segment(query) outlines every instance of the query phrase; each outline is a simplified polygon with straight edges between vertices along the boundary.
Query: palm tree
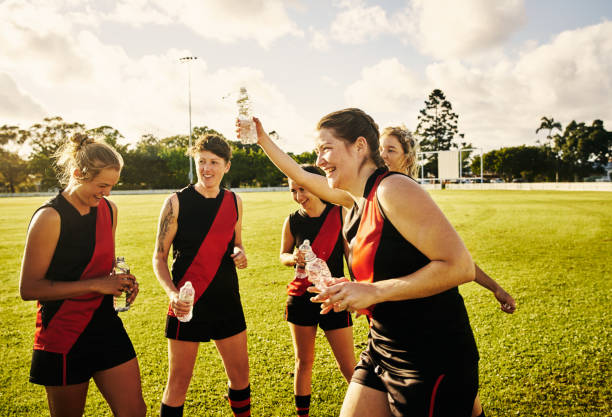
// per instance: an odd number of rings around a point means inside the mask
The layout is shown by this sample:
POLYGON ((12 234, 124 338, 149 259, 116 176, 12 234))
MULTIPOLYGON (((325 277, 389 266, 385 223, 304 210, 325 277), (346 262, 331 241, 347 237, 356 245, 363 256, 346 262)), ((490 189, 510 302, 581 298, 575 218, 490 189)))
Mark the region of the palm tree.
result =
POLYGON ((552 131, 557 128, 560 132, 562 130, 562 126, 560 122, 555 122, 553 117, 549 118, 545 117, 542 117, 540 127, 537 128, 535 132, 537 134, 540 130, 544 129, 548 129, 549 130, 549 134, 547 135, 547 139, 551 140, 552 136, 552 131))
MULTIPOLYGON (((546 138, 550 141, 552 138, 552 131, 555 129, 562 130, 562 126, 560 122, 555 122, 553 117, 547 118, 549 117, 542 117, 540 126, 536 130, 536 135, 540 130, 545 129, 550 130, 546 138)), ((556 165, 555 174, 555 182, 558 182, 559 177, 558 172, 558 156, 555 152, 555 167, 556 165)))

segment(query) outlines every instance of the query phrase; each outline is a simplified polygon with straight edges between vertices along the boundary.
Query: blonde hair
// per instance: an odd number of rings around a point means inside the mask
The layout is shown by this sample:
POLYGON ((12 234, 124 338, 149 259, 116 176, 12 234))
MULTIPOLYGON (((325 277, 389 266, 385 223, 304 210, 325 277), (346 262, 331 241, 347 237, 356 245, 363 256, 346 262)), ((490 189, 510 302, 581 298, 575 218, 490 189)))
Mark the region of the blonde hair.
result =
POLYGON ((122 169, 124 162, 120 154, 111 146, 102 140, 95 139, 83 133, 76 133, 62 145, 54 155, 56 159, 55 165, 58 169, 58 178, 61 184, 66 185, 69 183, 75 169, 79 170, 80 176, 74 178, 80 182, 87 182, 92 180, 104 169, 109 168, 113 168, 119 171, 122 169))
POLYGON ((406 156, 406 164, 403 168, 405 173, 414 178, 418 177, 418 168, 417 157, 418 145, 411 133, 405 126, 397 126, 393 127, 388 127, 383 130, 381 136, 395 136, 401 145, 404 153, 406 156))

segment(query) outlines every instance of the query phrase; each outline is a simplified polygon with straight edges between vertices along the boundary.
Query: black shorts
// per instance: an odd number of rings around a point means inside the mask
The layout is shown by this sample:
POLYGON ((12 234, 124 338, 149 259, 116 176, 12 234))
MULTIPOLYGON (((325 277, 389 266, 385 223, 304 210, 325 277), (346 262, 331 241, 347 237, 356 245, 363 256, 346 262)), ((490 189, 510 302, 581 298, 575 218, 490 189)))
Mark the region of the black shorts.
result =
POLYGON ((112 368, 128 361, 136 357, 136 353, 120 319, 116 317, 110 318, 110 322, 102 326, 88 326, 67 354, 56 353, 39 350, 33 350, 29 381, 33 383, 48 386, 58 386, 78 384, 88 381, 96 372, 112 368))
POLYGON ((470 417, 474 402, 478 389, 478 364, 476 363, 456 369, 448 370, 421 369, 408 372, 409 377, 393 374, 374 364, 367 350, 361 354, 360 360, 355 369, 351 382, 366 386, 387 393, 390 409, 394 416, 401 416, 464 417, 470 417))
POLYGON ((220 317, 213 317, 209 320, 203 321, 197 321, 181 322, 176 318, 168 315, 166 323, 165 336, 170 339, 195 342, 207 342, 211 340, 218 340, 233 336, 245 330, 246 330, 246 323, 242 307, 240 310, 231 316, 227 315, 220 317))
POLYGON ((285 320, 296 325, 305 326, 318 326, 324 331, 344 328, 352 326, 352 319, 350 313, 346 311, 334 312, 333 310, 326 314, 320 314, 321 310, 321 304, 309 301, 315 294, 308 292, 301 296, 288 296, 285 311, 285 320))

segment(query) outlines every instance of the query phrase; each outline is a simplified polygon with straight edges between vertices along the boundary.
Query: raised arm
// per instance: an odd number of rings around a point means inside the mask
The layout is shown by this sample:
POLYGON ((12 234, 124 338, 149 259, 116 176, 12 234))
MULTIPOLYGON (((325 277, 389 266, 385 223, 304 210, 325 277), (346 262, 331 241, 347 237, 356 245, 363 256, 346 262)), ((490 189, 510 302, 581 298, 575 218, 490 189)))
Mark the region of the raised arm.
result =
POLYGON ((288 177, 304 187, 321 199, 332 203, 346 207, 352 207, 354 203, 351 196, 344 191, 330 188, 325 177, 312 173, 303 170, 298 163, 273 142, 269 136, 265 132, 259 119, 254 118, 257 130, 258 139, 258 143, 272 162, 288 177))
POLYGON ((483 271, 479 266, 475 264, 475 281, 483 287, 491 291, 499 302, 501 310, 512 315, 516 308, 516 303, 512 296, 503 289, 496 281, 483 271))
POLYGON ((72 281, 56 281, 47 279, 46 275, 59 239, 61 224, 60 215, 53 208, 45 208, 40 210, 34 215, 27 233, 19 284, 20 294, 23 300, 34 300, 45 301, 65 299, 82 295, 93 292, 104 294, 113 294, 118 296, 127 284, 117 276, 107 275, 92 279, 72 281))

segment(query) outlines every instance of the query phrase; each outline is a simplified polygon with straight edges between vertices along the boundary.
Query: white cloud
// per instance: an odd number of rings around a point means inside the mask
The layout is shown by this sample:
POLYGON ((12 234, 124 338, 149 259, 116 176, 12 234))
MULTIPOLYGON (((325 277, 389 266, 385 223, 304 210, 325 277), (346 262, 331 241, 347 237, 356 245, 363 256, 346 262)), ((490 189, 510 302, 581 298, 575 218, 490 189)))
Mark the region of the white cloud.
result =
MULTIPOLYGON (((28 95, 19 89, 16 83, 8 74, 0 73, 0 113, 5 119, 9 119, 11 123, 19 123, 23 121, 29 121, 33 117, 42 119, 46 114, 42 106, 28 95)), ((2 120, 0 124, 5 124, 7 120, 2 120)))
POLYGON ((442 89, 459 115, 459 130, 466 133, 466 139, 487 149, 531 143, 536 139, 535 131, 542 116, 551 116, 565 125, 572 120, 589 122, 601 118, 609 129, 612 122, 612 61, 612 21, 559 34, 550 43, 536 46, 530 41, 516 58, 502 57, 496 53, 497 60, 486 64, 484 60, 469 64, 456 60, 448 60, 432 64, 427 67, 424 81, 416 77, 396 59, 385 60, 363 70, 360 80, 346 88, 346 96, 349 103, 373 109, 381 114, 374 118, 392 118, 391 112, 396 108, 395 119, 412 127, 416 125, 417 110, 424 107, 424 101, 434 88, 442 89))
POLYGON ((464 0, 460 1, 444 0, 414 0, 406 14, 407 19, 411 23, 406 25, 407 33, 404 34, 404 39, 414 43, 424 53, 440 59, 462 57, 490 48, 501 43, 526 22, 526 15, 524 0, 464 0))
POLYGON ((388 22, 385 10, 378 6, 366 7, 360 4, 354 5, 347 4, 342 6, 348 8, 339 13, 331 24, 330 33, 333 38, 342 43, 357 44, 376 37, 388 31, 388 22))
POLYGON ((117 4, 112 12, 103 14, 105 19, 139 26, 146 23, 164 24, 175 23, 184 25, 203 38, 216 40, 224 42, 232 42, 248 39, 253 39, 264 47, 268 47, 276 40, 285 36, 303 37, 304 33, 288 15, 285 4, 282 0, 262 0, 254 1, 232 0, 215 0, 203 2, 187 0, 123 0, 117 4))
MULTIPOLYGON (((8 73, 0 79, 1 91, 9 95, 13 106, 12 112, 0 106, 0 118, 8 123, 19 121, 25 127, 32 123, 41 121, 43 108, 53 116, 58 115, 69 121, 79 121, 90 127, 110 125, 120 130, 130 142, 136 141, 142 134, 149 133, 162 136, 188 132, 187 68, 178 62, 179 57, 192 54, 187 50, 170 50, 163 54, 143 56, 135 59, 128 56, 121 46, 103 43, 94 33, 81 29, 70 21, 69 16, 51 7, 39 9, 28 3, 0 3, 0 44, 10 47, 0 49, 0 72, 8 73), (54 24, 26 24, 33 17, 42 22, 54 22, 54 24)), ((205 60, 197 60, 191 65, 193 126, 206 125, 219 130, 229 138, 234 138, 234 121, 237 110, 233 100, 221 100, 230 91, 237 91, 239 86, 246 85, 253 96, 255 110, 266 111, 266 122, 269 126, 282 131, 289 137, 301 137, 306 127, 301 117, 275 85, 266 79, 261 71, 246 67, 222 68, 210 71, 205 60)))
POLYGON ((374 108, 381 112, 397 112, 402 110, 415 99, 422 97, 424 91, 422 82, 416 74, 408 68, 401 64, 397 58, 392 58, 381 61, 377 64, 363 69, 359 80, 347 87, 345 97, 347 104, 351 106, 374 108))
POLYGON ((363 1, 347 1, 336 4, 342 9, 331 24, 330 33, 333 39, 341 43, 359 44, 383 35, 395 36, 405 43, 414 44, 422 53, 441 59, 463 57, 494 47, 504 41, 526 21, 526 14, 523 0, 463 0, 459 1, 445 0, 414 0, 405 9, 389 14, 380 6, 366 6, 363 1))
POLYGON ((312 37, 309 46, 314 49, 320 51, 329 51, 330 47, 328 40, 325 34, 317 30, 310 26, 309 30, 311 37, 312 37))

